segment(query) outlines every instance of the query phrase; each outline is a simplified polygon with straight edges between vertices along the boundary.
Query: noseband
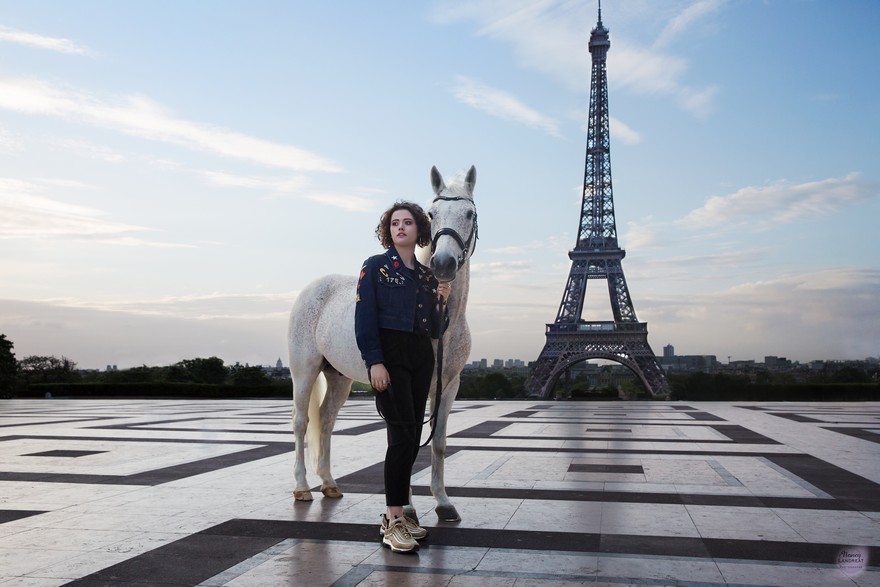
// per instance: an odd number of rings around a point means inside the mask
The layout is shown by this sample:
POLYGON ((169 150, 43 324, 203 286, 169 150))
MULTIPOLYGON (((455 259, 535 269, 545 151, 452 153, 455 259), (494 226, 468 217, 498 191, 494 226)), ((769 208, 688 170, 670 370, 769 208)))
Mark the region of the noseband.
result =
MULTIPOLYGON (((461 266, 468 257, 472 254, 475 249, 478 236, 478 229, 476 207, 474 211, 472 230, 466 242, 458 232, 451 228, 447 227, 442 228, 436 232, 431 241, 431 250, 432 256, 436 249, 438 239, 442 236, 446 235, 452 237, 460 247, 462 252, 457 261, 458 266, 461 266)), ((442 196, 438 195, 432 203, 439 201, 437 200, 450 201, 466 200, 474 203, 469 198, 442 196)))

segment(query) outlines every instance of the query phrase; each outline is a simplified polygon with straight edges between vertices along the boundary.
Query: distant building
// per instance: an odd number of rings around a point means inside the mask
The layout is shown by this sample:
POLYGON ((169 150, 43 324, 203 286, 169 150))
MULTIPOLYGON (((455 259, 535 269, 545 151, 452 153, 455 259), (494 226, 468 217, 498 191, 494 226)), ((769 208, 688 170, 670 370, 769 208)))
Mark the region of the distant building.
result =
POLYGON ((765 356, 764 361, 764 366, 768 369, 784 369, 788 368, 792 366, 792 362, 784 357, 770 356, 765 356))
POLYGON ((664 347, 664 356, 656 358, 661 367, 668 372, 678 371, 683 372, 692 372, 701 371, 709 373, 717 371, 719 364, 715 355, 699 355, 667 356, 665 353, 668 347, 664 347))
POLYGON ((671 358, 675 356, 674 346, 671 344, 669 344, 663 347, 663 357, 666 358, 671 358))

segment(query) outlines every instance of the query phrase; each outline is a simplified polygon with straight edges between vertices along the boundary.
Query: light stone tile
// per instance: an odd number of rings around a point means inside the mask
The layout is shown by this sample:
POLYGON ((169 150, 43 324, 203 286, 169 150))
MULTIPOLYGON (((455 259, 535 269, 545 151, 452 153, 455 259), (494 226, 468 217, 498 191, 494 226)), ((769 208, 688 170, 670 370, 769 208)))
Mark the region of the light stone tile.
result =
POLYGON ((880 571, 872 570, 867 570, 854 576, 850 576, 850 578, 854 583, 860 587, 880 587, 880 571))
POLYGON ((358 584, 361 587, 385 587, 389 585, 405 585, 408 587, 433 587, 449 585, 454 575, 438 573, 404 573, 392 571, 376 570, 358 584))
POLYGON ((125 554, 102 552, 88 552, 42 568, 32 572, 27 576, 35 578, 61 579, 72 580, 82 577, 127 560, 129 556, 125 554))
POLYGON ((833 543, 844 545, 869 545, 876 546, 880 545, 880 523, 857 512, 849 511, 835 511, 774 508, 774 512, 808 542, 833 543))
POLYGON ((67 551, 32 549, 16 548, 0 548, 0 576, 9 578, 27 575, 42 568, 50 566, 75 557, 79 554, 74 551, 67 551))
POLYGON ((684 505, 668 504, 622 503, 603 503, 601 510, 601 533, 606 534, 625 534, 659 536, 674 536, 699 537, 699 533, 684 505))
POLYGON ((714 561, 709 560, 669 557, 606 556, 598 556, 598 566, 597 575, 600 580, 607 580, 614 577, 615 581, 627 581, 633 583, 638 583, 642 580, 649 580, 652 585, 658 581, 665 582, 670 585, 685 583, 710 583, 724 584, 724 578, 714 561))
POLYGON ((773 511, 768 508, 742 507, 730 507, 687 505, 686 508, 702 538, 710 538, 744 540, 761 540, 791 542, 804 542, 803 538, 773 511))
POLYGON ((517 510, 504 529, 513 530, 531 530, 561 532, 599 533, 601 527, 603 504, 599 502, 584 502, 562 501, 545 502, 532 500, 526 500, 517 510))
MULTIPOLYGON (((248 569, 248 560, 237 566, 244 571, 236 577, 228 580, 223 584, 236 587, 251 586, 258 586, 262 587, 290 585, 292 577, 296 577, 297 584, 310 585, 328 585, 344 575, 354 566, 368 559, 381 546, 346 542, 334 542, 330 548, 326 543, 301 541, 266 560, 261 560, 248 569)), ((212 581, 206 581, 205 585, 211 585, 212 581)))
POLYGON ((495 549, 489 551, 479 563, 475 570, 525 574, 526 576, 536 574, 547 574, 556 576, 562 579, 571 579, 595 576, 598 568, 598 558, 595 554, 583 553, 556 553, 543 551, 519 551, 495 549))
POLYGON ((757 564, 745 562, 718 561, 718 567, 722 574, 725 581, 730 584, 755 585, 787 585, 801 587, 851 587, 856 584, 838 569, 827 566, 811 565, 800 566, 796 565, 771 563, 757 564))

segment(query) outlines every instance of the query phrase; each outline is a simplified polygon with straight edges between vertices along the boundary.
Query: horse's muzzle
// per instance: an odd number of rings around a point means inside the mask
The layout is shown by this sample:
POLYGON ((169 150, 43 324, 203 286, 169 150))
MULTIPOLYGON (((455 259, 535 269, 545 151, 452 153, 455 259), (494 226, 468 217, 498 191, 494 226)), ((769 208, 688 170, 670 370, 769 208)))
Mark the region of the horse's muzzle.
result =
POLYGON ((445 282, 454 281, 458 267, 457 261, 452 255, 436 255, 431 258, 430 265, 431 269, 435 277, 440 281, 445 282))

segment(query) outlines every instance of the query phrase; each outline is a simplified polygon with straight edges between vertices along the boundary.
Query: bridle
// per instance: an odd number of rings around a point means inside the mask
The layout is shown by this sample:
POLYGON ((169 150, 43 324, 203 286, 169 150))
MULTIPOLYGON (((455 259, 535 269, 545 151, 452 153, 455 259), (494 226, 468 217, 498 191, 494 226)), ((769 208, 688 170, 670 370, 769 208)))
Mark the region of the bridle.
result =
MULTIPOLYGON (((431 250, 432 256, 436 249, 438 239, 444 235, 452 237, 461 249, 461 253, 457 260, 457 263, 459 267, 472 255, 475 249, 478 236, 478 228, 476 207, 474 207, 473 221, 471 233, 466 242, 458 232, 449 227, 444 227, 438 230, 434 235, 431 242, 431 250)), ((454 201, 465 200, 473 203, 470 198, 459 196, 443 196, 439 195, 431 202, 434 203, 439 200, 448 201, 454 201)))

